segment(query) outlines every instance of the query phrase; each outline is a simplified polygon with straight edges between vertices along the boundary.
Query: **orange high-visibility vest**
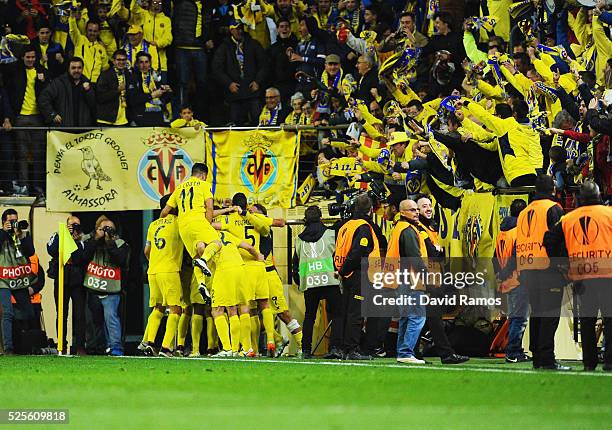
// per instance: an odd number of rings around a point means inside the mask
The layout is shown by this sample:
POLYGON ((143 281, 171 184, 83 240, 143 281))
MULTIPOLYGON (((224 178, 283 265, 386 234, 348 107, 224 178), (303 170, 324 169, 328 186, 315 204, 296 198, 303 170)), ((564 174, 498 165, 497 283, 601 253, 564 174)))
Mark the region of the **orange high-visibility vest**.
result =
MULTIPOLYGON (((373 240, 373 249, 369 255, 369 258, 375 258, 374 264, 370 264, 369 269, 369 277, 371 281, 373 270, 380 269, 382 265, 380 261, 380 251, 378 239, 372 227, 365 220, 359 219, 347 221, 339 230, 337 239, 334 260, 334 264, 337 270, 340 270, 345 261, 347 256, 351 249, 353 237, 356 230, 363 225, 367 225, 370 229, 373 240)), ((347 278, 352 276, 353 272, 351 272, 347 277, 347 278)))
MULTIPOLYGON (((503 269, 507 266, 512 255, 512 253, 516 245, 517 231, 517 227, 516 227, 506 231, 500 231, 497 237, 497 240, 495 248, 495 253, 501 269, 503 269)), ((510 278, 503 280, 499 286, 499 292, 506 293, 519 286, 518 273, 515 269, 510 278)))
MULTIPOLYGON (((389 240, 385 262, 385 272, 389 272, 393 273, 397 270, 401 269, 400 264, 400 238, 405 229, 410 228, 416 233, 418 240, 421 257, 426 261, 427 259, 427 251, 424 238, 419 231, 417 227, 404 220, 400 220, 396 224, 393 229, 389 240)), ((424 287, 423 283, 419 282, 415 287, 415 289, 423 289, 424 287)), ((392 284, 386 284, 391 288, 398 288, 393 282, 392 284)))
POLYGON ((612 208, 601 205, 592 205, 579 207, 565 215, 561 219, 562 227, 569 258, 569 269, 568 276, 573 281, 598 278, 612 278, 612 208))
POLYGON ((548 231, 547 218, 548 210, 555 205, 561 207, 559 204, 551 200, 545 199, 533 201, 518 215, 517 226, 516 250, 517 260, 517 267, 518 271, 525 270, 540 270, 547 269, 550 264, 546 250, 543 244, 544 234, 548 231))
MULTIPOLYGON (((39 260, 37 255, 31 255, 33 256, 29 257, 31 265, 32 271, 33 273, 38 274, 39 268, 39 260)), ((40 293, 35 293, 34 295, 30 296, 31 302, 33 304, 40 304, 42 300, 42 297, 40 293)), ((11 302, 13 305, 17 303, 16 302, 13 296, 11 294, 11 302)))

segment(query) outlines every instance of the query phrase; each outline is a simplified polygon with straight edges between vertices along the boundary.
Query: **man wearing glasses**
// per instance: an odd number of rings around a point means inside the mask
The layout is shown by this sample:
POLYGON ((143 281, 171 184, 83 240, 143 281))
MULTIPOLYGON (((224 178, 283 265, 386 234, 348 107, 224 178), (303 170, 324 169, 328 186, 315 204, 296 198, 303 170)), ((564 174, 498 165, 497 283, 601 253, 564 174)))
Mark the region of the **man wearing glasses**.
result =
POLYGON ((113 67, 102 73, 98 82, 96 93, 98 124, 105 125, 124 126, 128 124, 126 95, 127 81, 129 77, 129 71, 126 70, 127 58, 126 50, 120 49, 114 52, 112 61, 113 67))

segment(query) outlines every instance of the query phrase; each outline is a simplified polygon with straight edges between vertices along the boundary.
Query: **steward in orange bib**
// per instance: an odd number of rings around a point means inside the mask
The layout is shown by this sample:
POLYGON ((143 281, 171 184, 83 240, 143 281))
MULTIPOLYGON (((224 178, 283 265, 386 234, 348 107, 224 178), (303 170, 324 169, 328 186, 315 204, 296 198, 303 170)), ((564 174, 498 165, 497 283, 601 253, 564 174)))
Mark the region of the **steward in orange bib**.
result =
POLYGON ((556 362, 554 351, 554 338, 559 322, 563 288, 566 282, 562 275, 555 269, 550 267, 550 263, 546 249, 543 244, 544 234, 555 226, 563 214, 563 210, 560 205, 553 200, 555 189, 552 177, 540 174, 536 179, 535 188, 535 195, 532 202, 519 214, 517 222, 516 256, 519 275, 519 282, 527 288, 531 310, 531 314, 529 322, 529 348, 533 355, 533 367, 554 370, 571 370, 571 367, 563 366, 556 362))
POLYGON ((379 229, 375 231, 375 224, 371 221, 372 201, 367 195, 360 195, 356 199, 353 217, 341 226, 337 235, 334 263, 340 277, 343 289, 342 297, 344 329, 344 359, 355 360, 371 359, 370 355, 362 355, 359 349, 362 324, 361 306, 364 299, 362 293, 362 283, 370 289, 370 280, 361 278, 362 269, 369 274, 370 269, 380 270, 380 268, 367 267, 362 268, 362 258, 372 258, 380 261, 380 242, 386 248, 386 240, 379 229))
POLYGON ((506 358, 506 363, 518 363, 532 360, 524 352, 522 346, 523 335, 527 324, 527 318, 529 309, 528 294, 525 286, 519 283, 516 268, 516 252, 517 218, 527 205, 523 199, 515 199, 510 206, 510 216, 503 219, 497 238, 493 260, 493 264, 499 283, 500 292, 507 293, 509 326, 508 331, 508 342, 505 350, 506 358))
MULTIPOLYGON (((437 223, 434 219, 434 214, 431 199, 425 195, 417 199, 418 213, 418 226, 419 232, 423 238, 426 247, 427 257, 427 268, 429 272, 443 272, 444 250, 440 245, 439 240, 437 223)), ((469 357, 457 354, 451 345, 446 333, 443 320, 443 308, 439 305, 433 304, 426 307, 426 319, 435 347, 436 351, 440 357, 443 364, 459 364, 469 360, 469 357)), ((440 299, 443 298, 446 292, 442 285, 428 285, 427 291, 430 298, 440 299)))
POLYGON ((405 270, 413 274, 413 281, 409 284, 398 285, 398 293, 413 299, 412 303, 402 306, 400 313, 397 344, 397 361, 401 363, 424 364, 424 360, 418 359, 415 355, 415 347, 418 341, 420 333, 425 323, 425 306, 420 303, 420 297, 424 294, 425 284, 421 281, 413 282, 417 275, 425 276, 427 272, 427 266, 423 259, 427 257, 427 250, 424 237, 419 231, 419 214, 417 205, 414 200, 403 200, 399 206, 401 217, 392 231, 388 246, 385 270, 394 273, 399 269, 403 274, 405 270))
POLYGON ((612 208, 603 205, 598 187, 594 182, 586 181, 581 187, 578 199, 579 207, 563 216, 553 229, 545 235, 544 242, 550 256, 569 257, 569 266, 568 277, 573 281, 579 309, 584 368, 588 371, 595 370, 598 360, 595 326, 599 311, 601 311, 604 325, 604 370, 612 372, 612 208))

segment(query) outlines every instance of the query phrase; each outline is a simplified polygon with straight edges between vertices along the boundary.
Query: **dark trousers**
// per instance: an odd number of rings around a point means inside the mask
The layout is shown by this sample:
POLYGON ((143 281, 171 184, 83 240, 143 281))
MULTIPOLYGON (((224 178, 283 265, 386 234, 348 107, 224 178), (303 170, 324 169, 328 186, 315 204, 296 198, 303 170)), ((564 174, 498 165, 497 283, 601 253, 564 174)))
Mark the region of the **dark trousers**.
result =
POLYGON ((179 107, 190 104, 189 95, 189 86, 192 76, 195 78, 197 96, 194 102, 194 108, 197 116, 201 118, 203 114, 204 106, 203 96, 206 90, 207 68, 207 55, 204 49, 185 49, 177 48, 175 51, 175 61, 179 87, 178 92, 178 101, 179 107))
MULTIPOLYGON (((86 289, 81 285, 71 285, 67 283, 64 285, 63 308, 63 343, 65 350, 68 350, 66 341, 67 329, 67 322, 69 306, 69 301, 72 300, 72 330, 73 328, 72 345, 75 348, 85 348, 86 317, 85 309, 86 303, 86 289)), ((59 289, 57 280, 54 281, 54 297, 57 310, 58 304, 59 289)), ((59 318, 56 316, 56 327, 58 327, 59 318)))
POLYGON ((230 114, 231 122, 238 126, 253 126, 258 124, 259 116, 261 112, 261 106, 257 97, 254 98, 244 99, 229 102, 230 108, 230 114))
POLYGON ((305 309, 305 315, 303 323, 303 339, 302 343, 304 352, 312 352, 312 343, 313 329, 319 304, 324 298, 327 302, 327 309, 329 318, 331 322, 331 333, 330 348, 340 349, 342 346, 343 330, 342 321, 342 300, 339 286, 327 286, 323 287, 310 288, 304 291, 305 309))
MULTIPOLYGON (((455 354, 455 352, 450 343, 446 334, 443 321, 442 319, 443 313, 442 307, 438 305, 428 305, 426 308, 426 323, 431 335, 437 354, 443 358, 455 354)), ((428 296, 439 298, 444 296, 444 290, 441 288, 432 288, 428 289, 428 296)))
MULTIPOLYGON (((33 308, 30 300, 30 296, 27 288, 15 290, 10 290, 3 287, 0 291, 0 305, 2 308, 2 317, 1 324, 2 328, 3 346, 5 352, 12 352, 14 348, 13 337, 13 323, 15 319, 16 311, 20 311, 22 320, 31 321, 34 316, 33 308), (15 298, 15 306, 11 302, 11 296, 15 298)), ((27 322, 26 326, 30 324, 27 322)))
POLYGON ((361 281, 358 273, 354 273, 350 278, 343 278, 342 283, 343 287, 342 298, 343 326, 343 330, 344 336, 343 345, 345 352, 357 351, 359 347, 362 329, 363 321, 361 314, 361 306, 362 302, 361 293, 361 281))
MULTIPOLYGON (((44 191, 45 187, 46 173, 46 141, 45 132, 41 130, 34 130, 30 131, 22 130, 16 131, 18 175, 20 185, 26 185, 31 188, 38 188, 44 191)), ((44 126, 43 118, 39 115, 17 115, 14 125, 21 127, 40 127, 44 126)))
POLYGON ((554 338, 559 322, 563 288, 565 281, 559 272, 552 270, 528 270, 521 272, 520 282, 527 287, 531 309, 529 321, 529 348, 532 353, 534 367, 553 365, 556 361, 554 351, 554 338))
POLYGON ((86 344, 87 352, 91 354, 101 353, 103 354, 106 348, 106 338, 104 330, 104 311, 101 302, 95 294, 88 292, 86 294, 87 305, 86 308, 86 344))
POLYGON ((583 281, 578 295, 582 346, 583 356, 583 363, 585 367, 596 367, 598 362, 597 351, 597 341, 595 327, 599 309, 603 318, 604 340, 604 363, 612 367, 612 290, 610 287, 612 284, 612 280, 608 279, 593 279, 591 280, 583 281))
POLYGON ((386 337, 391 320, 391 317, 368 317, 366 321, 365 350, 372 355, 378 349, 382 348, 386 337))

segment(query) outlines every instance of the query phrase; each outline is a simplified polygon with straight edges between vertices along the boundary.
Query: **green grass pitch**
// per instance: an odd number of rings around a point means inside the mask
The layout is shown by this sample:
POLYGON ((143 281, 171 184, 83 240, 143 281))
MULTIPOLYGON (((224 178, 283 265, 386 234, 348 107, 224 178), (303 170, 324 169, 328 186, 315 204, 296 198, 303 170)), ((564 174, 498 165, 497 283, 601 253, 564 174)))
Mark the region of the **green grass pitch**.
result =
MULTIPOLYGON (((54 408, 69 409, 70 427, 92 430, 97 429, 267 429, 470 429, 609 429, 612 422, 612 373, 581 371, 581 363, 572 363, 575 369, 572 373, 537 372, 530 370, 529 364, 505 365, 502 360, 473 360, 461 366, 442 366, 436 358, 433 364, 422 367, 398 365, 393 359, 354 363, 293 360, 187 359, 87 357, 52 357, 46 356, 0 357, 0 408, 54 408)), ((23 425, 18 428, 48 428, 52 425, 23 425)))

